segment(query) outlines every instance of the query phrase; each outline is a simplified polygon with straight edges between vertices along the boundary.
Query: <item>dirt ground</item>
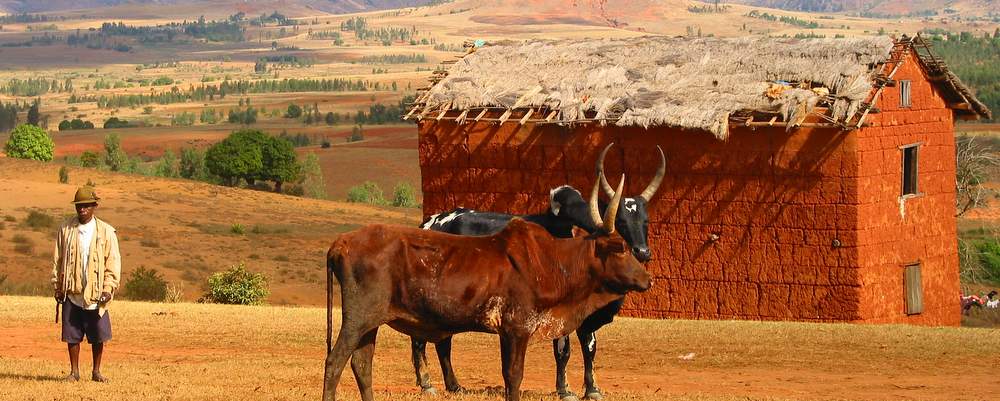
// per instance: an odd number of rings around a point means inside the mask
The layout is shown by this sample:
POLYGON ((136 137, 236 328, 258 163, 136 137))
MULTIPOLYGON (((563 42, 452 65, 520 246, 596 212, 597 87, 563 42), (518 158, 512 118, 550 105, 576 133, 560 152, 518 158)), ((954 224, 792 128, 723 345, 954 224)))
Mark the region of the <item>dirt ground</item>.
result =
MULTIPOLYGON (((598 332, 597 377, 609 400, 994 400, 1000 389, 993 367, 1000 363, 1000 330, 986 329, 726 321, 665 321, 620 319, 598 332), (692 360, 678 358, 693 353, 692 360)), ((64 345, 58 341, 58 326, 52 322, 54 303, 49 297, 0 297, 0 400, 75 399, 86 393, 85 399, 146 400, 280 400, 319 399, 322 382, 326 315, 322 308, 250 307, 192 304, 113 303, 111 311, 115 337, 107 348, 103 373, 113 380, 108 385, 86 381, 75 386, 57 381, 68 372, 64 345)), ((502 382, 496 336, 485 334, 462 334, 456 337, 453 357, 460 382, 471 390, 469 394, 432 397, 420 396, 414 384, 407 337, 383 326, 377 344, 374 381, 377 400, 405 399, 500 400, 502 382)), ((557 400, 553 393, 554 367, 550 342, 542 339, 529 347, 523 388, 527 400, 557 400)), ((577 392, 582 385, 579 350, 575 341, 568 379, 577 392)), ((359 399, 349 368, 339 388, 342 399, 359 399)), ((89 347, 84 345, 81 370, 89 374, 89 347)), ((441 387, 438 367, 432 366, 432 380, 441 387)))

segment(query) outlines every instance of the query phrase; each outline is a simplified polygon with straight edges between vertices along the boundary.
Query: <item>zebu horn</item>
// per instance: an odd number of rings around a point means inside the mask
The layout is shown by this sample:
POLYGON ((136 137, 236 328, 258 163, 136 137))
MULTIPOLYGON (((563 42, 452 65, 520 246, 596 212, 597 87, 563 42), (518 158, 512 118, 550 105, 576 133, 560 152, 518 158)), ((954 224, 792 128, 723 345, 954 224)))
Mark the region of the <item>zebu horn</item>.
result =
POLYGON ((604 224, 599 211, 598 198, 598 191, 600 183, 599 182, 604 179, 603 174, 599 173, 598 182, 595 182, 592 190, 589 202, 589 207, 590 215, 594 223, 595 227, 600 227, 604 225, 604 224))
POLYGON ((622 196, 625 179, 625 174, 623 173, 619 184, 616 191, 615 191, 610 203, 608 205, 603 222, 603 225, 609 233, 613 233, 615 230, 615 222, 618 209, 622 196))
POLYGON ((657 147, 661 157, 661 162, 656 174, 650 183, 639 196, 641 198, 648 203, 657 191, 665 174, 665 157, 663 152, 659 145, 657 147))
POLYGON ((599 180, 600 184, 606 195, 610 198, 614 196, 614 192, 611 187, 606 178, 603 171, 603 162, 607 153, 610 148, 615 143, 609 143, 601 152, 597 161, 596 168, 597 175, 599 176, 599 180))

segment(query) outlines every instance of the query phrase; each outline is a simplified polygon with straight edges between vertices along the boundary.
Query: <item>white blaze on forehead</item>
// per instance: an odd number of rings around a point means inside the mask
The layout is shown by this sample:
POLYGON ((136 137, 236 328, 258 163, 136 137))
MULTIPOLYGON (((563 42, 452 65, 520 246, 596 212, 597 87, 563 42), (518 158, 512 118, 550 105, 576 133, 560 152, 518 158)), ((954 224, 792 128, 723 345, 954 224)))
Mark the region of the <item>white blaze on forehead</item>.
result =
POLYGON ((638 204, 634 198, 625 198, 623 199, 624 203, 624 208, 627 212, 634 213, 637 211, 638 204))

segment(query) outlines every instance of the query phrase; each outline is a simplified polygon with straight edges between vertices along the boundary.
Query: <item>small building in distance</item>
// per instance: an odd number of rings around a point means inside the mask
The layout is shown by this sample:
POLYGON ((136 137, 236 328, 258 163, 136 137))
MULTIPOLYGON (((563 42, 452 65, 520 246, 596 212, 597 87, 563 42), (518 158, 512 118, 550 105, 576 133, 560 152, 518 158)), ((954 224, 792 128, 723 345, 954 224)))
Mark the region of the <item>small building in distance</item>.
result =
POLYGON ((746 319, 959 325, 960 321, 957 237, 955 214, 955 119, 989 118, 990 112, 931 51, 924 39, 877 37, 830 39, 744 38, 673 38, 661 37, 487 44, 445 65, 405 117, 418 120, 424 216, 459 207, 520 214, 545 211, 550 189, 567 183, 585 192, 593 186, 595 161, 604 145, 614 142, 604 167, 609 177, 627 174, 626 195, 635 196, 650 182, 659 163, 658 144, 667 156, 666 176, 650 203, 649 242, 654 258, 646 265, 656 282, 649 292, 628 296, 623 314, 652 318, 746 319))

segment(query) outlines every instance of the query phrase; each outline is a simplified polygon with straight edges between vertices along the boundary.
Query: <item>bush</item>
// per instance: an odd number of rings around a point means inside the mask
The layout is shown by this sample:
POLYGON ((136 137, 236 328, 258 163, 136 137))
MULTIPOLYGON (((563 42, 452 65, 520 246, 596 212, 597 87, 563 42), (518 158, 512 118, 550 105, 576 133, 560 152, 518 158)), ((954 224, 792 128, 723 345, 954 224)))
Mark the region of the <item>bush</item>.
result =
POLYGON ((64 184, 68 182, 69 177, 68 170, 66 166, 61 166, 58 173, 59 175, 59 183, 63 183, 64 184))
POLYGON ((392 205, 399 207, 412 207, 416 206, 416 199, 413 187, 404 182, 400 182, 393 188, 393 198, 392 205))
POLYGON ((384 196, 382 191, 375 182, 366 181, 361 185, 351 187, 348 191, 347 202, 365 203, 377 205, 381 205, 385 204, 384 196))
POLYGON ((142 265, 135 270, 124 284, 123 288, 124 292, 124 297, 131 300, 162 302, 167 298, 167 282, 161 277, 156 269, 147 269, 142 265))
POLYGON ((985 273, 985 279, 995 282, 1000 282, 1000 242, 994 239, 991 239, 977 244, 976 248, 979 253, 979 261, 985 273))
POLYGON ((99 166, 101 163, 101 158, 99 154, 95 152, 91 151, 84 151, 80 156, 80 163, 82 167, 86 167, 91 168, 99 166))
POLYGON ((22 124, 12 130, 9 138, 5 145, 4 150, 8 157, 44 161, 49 161, 53 160, 54 143, 47 133, 42 129, 36 126, 27 124, 22 124))
POLYGON ((120 128, 127 128, 132 125, 126 120, 122 120, 116 117, 112 117, 107 119, 103 125, 103 128, 107 129, 120 128))
POLYGON ((203 298, 207 301, 215 303, 249 305, 261 305, 269 294, 266 278, 261 274, 252 273, 247 271, 244 264, 240 263, 223 272, 216 273, 208 278, 208 291, 203 298))
POLYGON ((302 114, 302 109, 299 105, 291 104, 287 108, 284 117, 287 118, 299 118, 302 114))
POLYGON ((44 213, 32 210, 21 224, 36 231, 49 231, 55 229, 57 224, 56 220, 54 217, 44 213))
POLYGON ((230 228, 230 232, 233 234, 240 235, 244 235, 245 233, 245 229, 243 225, 239 223, 233 223, 230 228))

